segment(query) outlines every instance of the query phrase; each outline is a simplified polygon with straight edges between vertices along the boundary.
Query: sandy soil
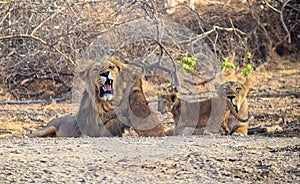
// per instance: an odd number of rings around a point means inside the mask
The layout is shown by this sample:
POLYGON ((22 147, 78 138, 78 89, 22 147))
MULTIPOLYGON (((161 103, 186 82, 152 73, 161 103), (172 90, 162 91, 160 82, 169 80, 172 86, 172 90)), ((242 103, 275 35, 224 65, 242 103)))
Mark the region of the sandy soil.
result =
POLYGON ((266 66, 259 71, 254 73, 253 83, 249 94, 250 112, 256 119, 250 123, 250 128, 257 131, 247 137, 236 137, 204 136, 151 138, 137 137, 109 138, 46 138, 28 139, 25 135, 39 127, 43 126, 51 119, 74 112, 75 107, 68 103, 61 103, 21 105, 0 105, 0 183, 151 183, 221 183, 225 182, 232 183, 300 183, 300 85, 300 63, 282 63, 277 66, 266 66))
POLYGON ((240 137, 209 137, 205 136, 179 137, 153 138, 126 137, 122 138, 79 138, 55 139, 51 138, 37 139, 5 139, 0 142, 1 149, 0 154, 0 173, 1 183, 100 183, 221 183, 225 182, 232 183, 300 183, 300 169, 299 157, 300 147, 298 138, 273 138, 256 136, 240 137))

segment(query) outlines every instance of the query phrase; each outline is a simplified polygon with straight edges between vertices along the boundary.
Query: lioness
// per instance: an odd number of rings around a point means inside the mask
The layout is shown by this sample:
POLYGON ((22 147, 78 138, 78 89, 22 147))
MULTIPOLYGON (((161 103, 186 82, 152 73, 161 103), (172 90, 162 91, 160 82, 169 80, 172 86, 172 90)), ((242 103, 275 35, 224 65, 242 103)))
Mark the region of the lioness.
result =
POLYGON ((222 122, 222 126, 225 132, 225 135, 247 135, 248 133, 248 122, 254 118, 251 115, 249 118, 248 109, 248 103, 247 96, 249 92, 249 82, 248 80, 243 84, 236 82, 227 82, 221 85, 221 86, 218 91, 218 95, 221 97, 226 99, 227 104, 228 108, 226 112, 224 117, 224 121, 222 122))
POLYGON ((162 112, 170 111, 173 115, 176 124, 174 134, 177 135, 183 135, 187 133, 186 131, 193 131, 188 133, 196 135, 203 134, 212 134, 219 133, 222 135, 230 135, 234 134, 243 135, 247 135, 248 120, 248 107, 247 96, 249 89, 248 82, 241 84, 237 82, 227 82, 222 84, 218 91, 218 96, 201 102, 191 102, 180 99, 178 94, 174 93, 167 95, 163 95, 159 101, 158 110, 162 112))
MULTIPOLYGON (((112 58, 103 57, 95 61, 89 60, 81 68, 79 75, 85 82, 85 89, 83 93, 78 112, 75 116, 68 116, 56 119, 48 123, 45 128, 36 131, 28 135, 30 137, 44 137, 48 136, 65 137, 70 137, 89 136, 93 137, 108 136, 122 136, 125 129, 133 125, 133 128, 137 131, 138 135, 145 136, 165 136, 163 129, 157 119, 152 118, 153 121, 140 122, 143 124, 149 125, 150 129, 144 129, 140 130, 139 123, 134 120, 141 120, 126 117, 126 123, 120 120, 115 110, 116 106, 125 101, 122 96, 119 101, 115 101, 116 91, 123 91, 116 88, 123 83, 120 81, 116 82, 117 76, 124 66, 124 64, 112 58)), ((144 96, 140 78, 128 87, 131 95, 124 95, 124 98, 129 98, 130 104, 127 109, 122 109, 123 114, 131 114, 126 112, 130 108, 132 112, 136 113, 137 115, 150 112, 150 108, 144 96)), ((123 87, 128 85, 123 84, 123 87)), ((122 93, 118 95, 123 95, 122 93)))

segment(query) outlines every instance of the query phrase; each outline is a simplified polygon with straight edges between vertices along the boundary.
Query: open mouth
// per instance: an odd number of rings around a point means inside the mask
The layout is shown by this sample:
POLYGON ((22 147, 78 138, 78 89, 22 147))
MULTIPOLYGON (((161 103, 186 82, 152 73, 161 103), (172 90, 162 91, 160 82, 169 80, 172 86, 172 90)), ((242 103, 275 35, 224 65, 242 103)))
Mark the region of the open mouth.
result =
POLYGON ((111 79, 107 79, 105 83, 100 88, 100 98, 102 98, 104 100, 111 100, 113 93, 113 80, 111 79))
POLYGON ((104 93, 110 93, 112 90, 112 85, 113 81, 114 80, 108 79, 101 88, 100 91, 104 93))
POLYGON ((230 96, 232 95, 226 97, 228 98, 235 109, 236 112, 238 112, 238 108, 234 101, 235 97, 236 96, 230 96))
POLYGON ((98 76, 96 84, 101 84, 103 85, 99 86, 96 85, 96 93, 99 95, 100 99, 107 101, 112 99, 113 95, 113 78, 110 73, 110 71, 104 71, 104 72, 99 75, 101 76, 98 76))

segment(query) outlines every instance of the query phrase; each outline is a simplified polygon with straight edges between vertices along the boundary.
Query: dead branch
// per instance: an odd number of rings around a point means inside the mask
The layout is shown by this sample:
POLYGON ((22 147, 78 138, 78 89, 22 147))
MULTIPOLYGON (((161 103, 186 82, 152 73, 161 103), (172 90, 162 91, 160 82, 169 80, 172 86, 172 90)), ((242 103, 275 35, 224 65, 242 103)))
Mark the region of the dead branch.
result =
POLYGON ((62 56, 68 60, 68 61, 74 65, 75 65, 75 62, 69 57, 64 53, 56 47, 54 45, 50 44, 41 38, 39 37, 37 37, 32 34, 29 35, 25 34, 21 34, 19 35, 11 35, 0 37, 0 40, 4 40, 16 38, 28 38, 36 40, 44 45, 49 46, 51 48, 52 48, 62 56))
POLYGON ((158 44, 161 50, 161 52, 160 57, 158 61, 152 64, 147 66, 147 68, 155 68, 160 69, 166 71, 172 75, 173 77, 173 81, 175 86, 179 89, 181 88, 180 83, 180 81, 177 72, 177 66, 175 61, 173 57, 167 49, 158 41, 154 39, 151 40, 155 41, 158 44), (162 66, 161 61, 161 57, 163 54, 163 50, 166 53, 171 60, 174 68, 174 71, 171 71, 169 68, 162 66))
POLYGON ((283 15, 284 7, 285 9, 286 5, 292 0, 287 0, 282 6, 280 11, 272 6, 269 2, 265 0, 264 2, 265 2, 267 6, 276 12, 280 14, 280 18, 282 25, 284 28, 284 29, 286 32, 288 39, 288 43, 291 43, 291 39, 290 32, 287 27, 284 20, 283 15))
POLYGON ((91 55, 98 56, 102 54, 115 55, 119 60, 127 61, 136 66, 146 68, 149 75, 158 75, 162 72, 170 74, 175 85, 179 85, 188 90, 193 91, 190 87, 196 87, 198 91, 202 84, 208 83, 214 78, 214 74, 221 70, 220 64, 224 58, 236 53, 235 64, 241 67, 251 62, 255 67, 266 61, 272 61, 272 53, 281 52, 293 52, 297 46, 296 42, 299 28, 299 7, 295 0, 279 1, 251 1, 251 3, 238 3, 231 1, 224 3, 211 3, 199 6, 193 11, 187 6, 182 6, 172 15, 167 15, 162 2, 149 0, 135 1, 130 0, 122 1, 76 1, 72 0, 44 1, 40 3, 35 3, 28 1, 7 1, 0 3, 0 48, 0 64, 3 70, 0 75, 1 83, 17 98, 29 98, 25 93, 43 95, 36 93, 42 89, 32 89, 20 84, 31 76, 39 76, 52 75, 68 86, 57 93, 65 93, 72 85, 72 76, 59 75, 63 73, 74 73, 80 59, 84 57, 89 47, 93 47, 91 55), (194 74, 184 72, 183 67, 176 64, 184 57, 194 57, 198 59, 194 74), (246 52, 251 52, 254 57, 250 60, 244 60, 246 52))
POLYGON ((57 102, 55 103, 61 102, 67 100, 64 98, 56 98, 52 99, 45 99, 35 100, 19 101, 14 101, 0 102, 0 105, 18 105, 33 104, 38 104, 45 103, 50 104, 48 103, 57 102))

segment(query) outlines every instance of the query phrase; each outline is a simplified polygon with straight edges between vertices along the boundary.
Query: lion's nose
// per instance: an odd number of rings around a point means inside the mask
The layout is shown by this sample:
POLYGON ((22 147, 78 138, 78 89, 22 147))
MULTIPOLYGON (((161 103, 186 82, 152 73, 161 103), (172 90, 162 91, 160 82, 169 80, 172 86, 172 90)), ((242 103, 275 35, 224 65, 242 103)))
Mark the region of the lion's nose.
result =
POLYGON ((101 73, 100 76, 107 77, 108 77, 110 72, 108 70, 107 72, 101 73))
POLYGON ((228 97, 231 101, 236 97, 234 96, 227 96, 227 99, 228 97))

